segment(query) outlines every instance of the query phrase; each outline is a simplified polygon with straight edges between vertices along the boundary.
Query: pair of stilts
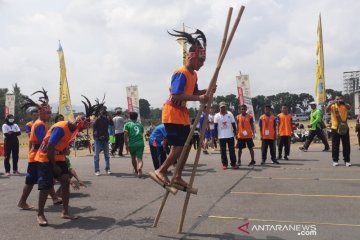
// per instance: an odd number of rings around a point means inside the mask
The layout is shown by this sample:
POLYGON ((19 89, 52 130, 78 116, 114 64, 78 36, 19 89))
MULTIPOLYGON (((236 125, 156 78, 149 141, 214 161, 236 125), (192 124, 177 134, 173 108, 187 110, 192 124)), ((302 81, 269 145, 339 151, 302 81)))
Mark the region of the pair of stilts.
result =
MULTIPOLYGON (((201 152, 201 148, 198 148, 194 162, 191 176, 189 182, 187 186, 176 184, 175 179, 176 174, 179 170, 179 166, 184 166, 190 149, 190 142, 196 126, 200 119, 201 113, 203 112, 205 104, 201 104, 200 108, 197 114, 192 128, 189 134, 179 159, 172 178, 169 185, 165 183, 158 178, 154 172, 150 172, 149 174, 152 179, 160 185, 166 189, 166 191, 157 214, 154 222, 153 227, 157 226, 159 220, 164 206, 170 193, 175 194, 180 190, 186 192, 186 196, 182 211, 180 222, 177 230, 178 234, 182 232, 183 225, 191 193, 192 194, 197 194, 198 189, 193 188, 193 184, 198 165, 201 152)), ((245 7, 241 6, 229 36, 228 37, 228 32, 233 8, 229 8, 221 46, 219 55, 217 65, 212 78, 210 82, 206 92, 210 97, 205 112, 207 117, 213 98, 213 91, 216 87, 217 80, 220 69, 227 52, 237 28, 239 23, 245 7)), ((200 142, 202 142, 204 138, 205 128, 209 119, 205 116, 204 121, 202 127, 200 137, 200 142)))

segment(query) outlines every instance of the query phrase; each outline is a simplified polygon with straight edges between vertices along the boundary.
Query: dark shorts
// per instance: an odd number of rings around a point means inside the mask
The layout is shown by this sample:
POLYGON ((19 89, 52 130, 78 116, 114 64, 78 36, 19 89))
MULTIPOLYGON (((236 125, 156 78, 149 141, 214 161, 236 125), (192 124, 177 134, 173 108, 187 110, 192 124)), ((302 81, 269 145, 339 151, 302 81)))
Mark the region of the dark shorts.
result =
POLYGON ((173 124, 169 123, 165 123, 164 125, 167 133, 168 145, 177 146, 184 146, 185 143, 188 136, 190 132, 190 125, 173 124))
POLYGON ((53 171, 53 167, 51 163, 47 162, 48 163, 38 162, 37 164, 38 184, 38 190, 48 190, 52 188, 54 183, 54 178, 58 178, 62 175, 67 174, 69 174, 68 168, 65 162, 66 161, 58 161, 57 160, 56 165, 60 167, 61 171, 60 175, 55 175, 53 171))
POLYGON ((53 186, 53 179, 54 177, 53 172, 53 168, 51 163, 47 162, 38 162, 37 165, 38 184, 38 190, 48 190, 52 188, 53 186))
POLYGON ((27 174, 26 172, 25 183, 27 185, 32 185, 37 184, 38 177, 37 170, 37 162, 30 162, 32 163, 28 163, 27 174))
POLYGON ((248 138, 244 139, 238 139, 238 140, 237 144, 239 149, 247 148, 246 147, 246 146, 250 149, 251 149, 255 146, 252 138, 248 138))
POLYGON ((211 135, 210 130, 206 130, 205 133, 205 138, 206 140, 210 140, 211 139, 211 135))
POLYGON ((65 174, 69 174, 68 165, 67 166, 66 161, 56 161, 56 165, 60 167, 61 171, 62 172, 58 175, 54 174, 54 178, 58 178, 65 174))

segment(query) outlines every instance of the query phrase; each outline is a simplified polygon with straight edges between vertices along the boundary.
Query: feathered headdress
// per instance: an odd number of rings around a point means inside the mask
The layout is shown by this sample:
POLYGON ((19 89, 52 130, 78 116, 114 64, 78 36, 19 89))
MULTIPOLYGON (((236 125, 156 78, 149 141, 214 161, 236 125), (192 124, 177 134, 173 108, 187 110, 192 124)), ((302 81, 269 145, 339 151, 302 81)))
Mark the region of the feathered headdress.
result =
POLYGON ((25 103, 20 108, 25 110, 31 107, 35 107, 39 109, 40 113, 43 112, 50 111, 49 100, 47 93, 47 92, 43 87, 42 90, 37 91, 31 94, 31 96, 37 93, 42 93, 42 97, 41 95, 38 100, 40 102, 38 103, 34 102, 32 99, 27 96, 24 96, 24 99, 25 103))
POLYGON ((194 33, 189 33, 181 31, 173 30, 176 33, 170 33, 168 30, 168 34, 172 36, 178 37, 178 40, 182 40, 191 46, 190 47, 188 53, 189 57, 192 58, 190 57, 206 58, 206 51, 207 41, 205 35, 201 30, 197 29, 194 33))

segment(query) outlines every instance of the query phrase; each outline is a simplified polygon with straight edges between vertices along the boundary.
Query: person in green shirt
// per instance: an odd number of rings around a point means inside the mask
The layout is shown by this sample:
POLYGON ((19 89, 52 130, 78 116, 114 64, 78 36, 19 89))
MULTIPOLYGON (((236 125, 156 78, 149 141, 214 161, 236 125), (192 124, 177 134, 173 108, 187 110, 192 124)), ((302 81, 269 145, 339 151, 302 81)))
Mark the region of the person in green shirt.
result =
POLYGON ((310 116, 310 124, 308 125, 309 129, 309 135, 303 146, 299 148, 302 151, 307 151, 311 143, 315 136, 318 136, 322 141, 325 147, 322 151, 329 151, 330 149, 329 144, 326 138, 322 129, 322 123, 323 125, 322 118, 322 114, 319 108, 318 110, 315 102, 311 102, 310 105, 312 110, 310 116))
POLYGON ((131 112, 129 113, 130 117, 130 121, 125 124, 124 127, 124 137, 126 149, 130 153, 132 161, 132 164, 134 168, 134 173, 140 178, 142 175, 142 171, 143 163, 142 159, 144 150, 144 129, 143 125, 139 122, 137 122, 138 116, 139 115, 135 112, 131 112))

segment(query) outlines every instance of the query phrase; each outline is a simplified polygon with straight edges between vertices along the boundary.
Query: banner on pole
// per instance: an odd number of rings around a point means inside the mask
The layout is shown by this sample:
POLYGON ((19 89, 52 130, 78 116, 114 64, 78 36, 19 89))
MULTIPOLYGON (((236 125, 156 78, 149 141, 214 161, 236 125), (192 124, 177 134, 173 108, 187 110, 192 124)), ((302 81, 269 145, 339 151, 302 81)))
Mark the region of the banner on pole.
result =
POLYGON ((59 114, 61 114, 64 116, 65 120, 68 120, 73 121, 74 119, 71 102, 68 84, 66 72, 66 69, 64 57, 64 53, 61 45, 59 41, 59 49, 57 50, 60 63, 60 86, 59 107, 59 114))
POLYGON ((7 115, 11 114, 15 116, 15 95, 13 94, 6 94, 5 103, 5 107, 4 111, 5 119, 7 115))
POLYGON ((255 121, 255 117, 252 102, 251 98, 250 85, 249 75, 244 75, 240 74, 239 76, 236 76, 237 88, 239 102, 239 106, 245 104, 247 107, 247 113, 252 114, 255 121))
POLYGON ((318 35, 316 54, 317 58, 316 65, 316 69, 315 90, 315 99, 317 104, 322 106, 325 104, 326 100, 325 80, 324 61, 324 54, 323 45, 322 30, 321 19, 321 15, 319 14, 318 24, 317 29, 317 37, 318 35))
POLYGON ((140 120, 139 98, 138 87, 139 86, 128 86, 127 88, 126 86, 127 99, 128 107, 128 111, 131 112, 137 112, 139 116, 138 116, 140 120))

